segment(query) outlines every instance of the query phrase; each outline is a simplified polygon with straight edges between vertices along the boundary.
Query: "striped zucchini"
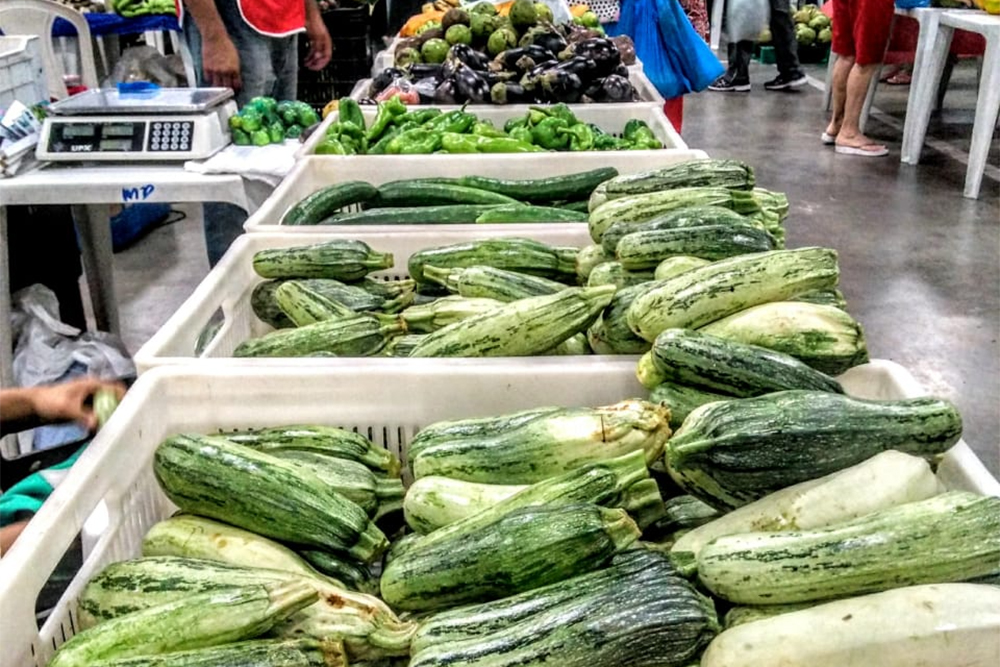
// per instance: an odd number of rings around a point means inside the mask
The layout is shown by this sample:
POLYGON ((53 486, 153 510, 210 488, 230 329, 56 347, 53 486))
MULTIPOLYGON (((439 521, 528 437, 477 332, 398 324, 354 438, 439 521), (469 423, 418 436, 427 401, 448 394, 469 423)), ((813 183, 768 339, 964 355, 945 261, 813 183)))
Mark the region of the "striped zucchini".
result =
POLYGON ((771 191, 763 188, 755 187, 753 190, 753 194, 764 211, 771 211, 777 214, 783 221, 787 216, 790 209, 790 204, 787 195, 784 193, 771 191))
POLYGON ((614 222, 604 233, 600 242, 606 254, 613 256, 621 239, 626 235, 642 231, 677 229, 692 227, 727 225, 741 226, 750 225, 755 226, 762 230, 765 228, 763 223, 720 206, 693 206, 680 208, 643 222, 623 221, 614 222))
POLYGON ((577 259, 577 270, 576 270, 578 282, 582 285, 587 284, 588 279, 593 269, 597 266, 609 260, 609 258, 602 246, 598 245, 590 245, 580 249, 577 259))
POLYGON ((723 625, 725 629, 748 623, 771 618, 779 615, 814 607, 818 604, 813 602, 780 605, 733 606, 725 613, 723 625))
POLYGON ((187 596, 178 600, 114 618, 79 633, 63 644, 49 663, 49 667, 89 667, 98 660, 136 657, 219 645, 256 637, 269 630, 280 620, 316 601, 318 595, 312 586, 297 581, 268 586, 256 585, 226 588, 187 596))
POLYGON ((97 429, 102 429, 119 405, 119 399, 116 390, 105 388, 100 388, 93 394, 93 410, 97 420, 97 429))
POLYGON ((587 286, 613 285, 619 288, 634 286, 653 280, 653 273, 646 271, 638 271, 634 272, 626 270, 619 261, 608 261, 600 264, 591 271, 587 282, 587 286))
POLYGON ((320 572, 327 576, 342 582, 345 588, 369 595, 378 595, 378 581, 368 566, 350 559, 324 551, 314 550, 302 550, 300 555, 320 572))
POLYGON ((389 300, 395 300, 412 294, 416 288, 416 281, 409 279, 381 279, 369 276, 367 276, 353 285, 373 295, 389 300))
POLYGON ((89 667, 221 667, 232 665, 243 667, 347 667, 347 661, 342 642, 307 639, 265 639, 243 641, 210 648, 203 648, 130 658, 103 660, 90 663, 89 667))
POLYGON ((702 267, 711 263, 710 261, 696 257, 681 255, 670 257, 665 259, 657 265, 654 271, 654 278, 657 280, 664 280, 676 276, 689 270, 702 267))
POLYGON ((662 260, 672 256, 694 256, 710 260, 717 260, 745 254, 769 251, 774 248, 773 242, 767 232, 749 225, 708 225, 704 226, 630 233, 621 239, 616 250, 616 259, 628 270, 655 270, 662 260))
POLYGON ((502 415, 435 422, 420 429, 408 446, 407 451, 408 464, 411 468, 415 457, 422 450, 433 444, 465 438, 473 439, 482 436, 492 436, 499 430, 512 430, 542 417, 564 410, 558 407, 539 407, 502 415))
MULTIPOLYGON (((709 392, 684 385, 667 381, 663 381, 655 386, 650 392, 649 401, 668 407, 670 414, 670 427, 675 430, 680 427, 687 416, 696 408, 707 403, 723 400, 731 400, 732 396, 709 392)), ((657 371, 656 376, 661 376, 657 371)))
POLYGON ((465 357, 528 356, 547 352, 572 336, 583 331, 591 324, 610 301, 615 291, 611 285, 591 288, 568 288, 555 294, 523 299, 450 325, 430 334, 411 351, 411 357, 465 357))
POLYGON ((718 537, 698 552, 698 578, 714 594, 737 604, 778 604, 814 601, 882 591, 915 584, 959 582, 1000 571, 1000 498, 952 490, 932 498, 888 508, 848 521, 810 530, 749 533, 718 537))
MULTIPOLYGON (((392 296, 376 294, 362 287, 364 283, 348 284, 332 279, 301 279, 296 281, 328 298, 338 302, 356 312, 369 311, 380 311, 388 313, 392 313, 407 305, 412 296, 415 285, 411 280, 408 289, 404 289, 392 296)), ((364 282, 385 283, 367 277, 364 282)))
POLYGON ((393 337, 381 351, 379 356, 395 357, 400 358, 409 356, 412 351, 426 336, 426 334, 408 334, 394 337, 393 337))
POLYGON ((604 233, 614 222, 644 222, 678 209, 694 206, 722 206, 744 215, 757 213, 762 210, 753 194, 749 192, 718 187, 693 187, 676 189, 636 195, 631 195, 608 201, 591 210, 588 223, 592 239, 600 244, 604 233))
POLYGON ((793 300, 798 301, 823 305, 832 306, 843 310, 847 309, 846 299, 839 289, 830 289, 828 290, 817 290, 800 295, 793 300))
MULTIPOLYGON (((778 391, 797 389, 844 393, 839 382, 788 355, 758 346, 738 343, 711 335, 685 329, 667 329, 658 335, 649 354, 658 377, 663 377, 664 381, 677 383, 708 391, 739 397, 751 397, 778 391)), ((646 387, 652 389, 661 382, 646 387)))
POLYGON ((507 485, 480 483, 453 479, 440 476, 428 476, 414 481, 407 491, 404 501, 405 520, 412 530, 420 534, 426 534, 476 514, 525 489, 527 485, 507 485))
POLYGON ((598 354, 643 354, 651 348, 650 343, 636 336, 629 327, 626 318, 629 307, 638 296, 656 287, 659 283, 651 281, 636 285, 619 288, 609 304, 587 332, 587 338, 592 349, 598 354))
POLYGON ((442 667, 449 664, 473 667, 507 667, 548 664, 564 667, 617 667, 621 665, 690 665, 719 630, 714 605, 674 572, 666 558, 644 549, 633 549, 616 555, 609 567, 505 599, 440 612, 427 618, 414 640, 412 667, 442 667))
POLYGON ((393 254, 376 252, 366 242, 355 240, 337 240, 309 245, 260 250, 253 255, 253 268, 260 277, 272 279, 289 278, 329 278, 348 281, 359 280, 371 272, 391 268, 393 264, 393 254))
POLYGON ((945 452, 961 438, 962 420, 955 406, 944 400, 927 397, 892 401, 867 401, 829 392, 784 391, 748 399, 737 399, 706 404, 692 411, 667 445, 666 463, 671 476, 685 491, 719 508, 736 508, 790 485, 828 475, 864 461, 885 450, 893 449, 931 459, 945 452))
POLYGON ((706 503, 690 495, 680 495, 664 501, 664 517, 653 526, 654 532, 661 534, 668 534, 677 531, 688 531, 718 519, 720 515, 719 511, 706 503))
POLYGON ((526 421, 505 425, 502 420, 496 422, 490 433, 459 434, 432 439, 410 450, 411 469, 415 479, 433 475, 477 482, 508 484, 530 484, 580 467, 587 463, 620 456, 639 450, 644 451, 647 464, 657 461, 670 434, 666 409, 640 400, 631 400, 600 408, 568 408, 555 410, 526 421))
POLYGON ((378 188, 378 197, 368 205, 372 208, 418 206, 434 206, 459 204, 482 205, 500 205, 519 204, 518 200, 505 195, 476 188, 454 184, 446 185, 416 180, 399 180, 382 184, 378 188))
POLYGON ((665 517, 665 504, 657 483, 654 479, 644 479, 633 484, 626 489, 622 500, 619 506, 627 512, 635 521, 642 531, 665 517))
POLYGON ((250 305, 257 318, 276 329, 290 328, 296 326, 279 307, 274 297, 277 287, 281 285, 282 281, 272 281, 259 282, 254 288, 250 297, 250 305))
POLYGON ((840 375, 852 367, 868 361, 868 352, 863 330, 860 324, 846 312, 833 306, 801 302, 773 302, 752 307, 702 327, 699 332, 746 344, 758 346, 795 357, 811 367, 831 375, 840 375))
POLYGON ((376 516, 381 502, 401 501, 404 495, 404 491, 401 480, 397 478, 378 478, 365 465, 351 461, 333 458, 318 453, 298 450, 279 449, 268 452, 272 455, 301 467, 320 478, 330 488, 361 507, 370 516, 376 516))
POLYGON ((428 264, 441 268, 462 268, 472 266, 488 266, 551 278, 564 277, 575 281, 578 248, 552 246, 532 239, 508 237, 479 240, 425 249, 412 254, 407 262, 410 276, 418 282, 426 282, 422 268, 428 264))
POLYGON ((285 225, 314 225, 329 216, 344 208, 370 201, 378 195, 378 190, 369 183, 361 181, 349 181, 326 186, 312 193, 291 207, 282 218, 280 224, 285 225))
POLYGON ((167 439, 158 447, 154 456, 154 473, 165 494, 182 510, 216 519, 285 542, 345 552, 362 561, 369 562, 378 557, 388 546, 386 538, 360 507, 332 489, 317 476, 297 465, 221 438, 196 435, 178 435, 167 439))
POLYGON ((235 566, 271 569, 324 580, 328 583, 340 587, 341 581, 325 577, 290 549, 255 533, 209 519, 192 515, 179 514, 154 524, 144 537, 142 543, 142 555, 147 557, 168 556, 215 561, 235 566))
POLYGON ((393 559, 384 570, 380 584, 383 599, 395 608, 407 610, 431 610, 463 603, 497 599, 542 586, 601 567, 617 552, 626 548, 639 537, 639 529, 623 510, 602 508, 588 503, 552 507, 542 506, 521 508, 500 517, 476 532, 441 541, 426 547, 411 547, 393 559))
POLYGON ((788 299, 809 291, 835 287, 839 276, 836 251, 823 248, 803 248, 739 256, 715 262, 680 274, 665 281, 659 288, 645 293, 634 301, 627 314, 628 324, 636 334, 651 342, 666 328, 698 328, 744 309, 763 303, 788 299))
POLYGON ((405 323, 408 331, 419 332, 431 332, 472 316, 488 312, 500 306, 502 302, 492 298, 473 298, 461 296, 448 296, 434 301, 428 304, 411 306, 402 312, 400 316, 405 323))
POLYGON ((428 280, 442 285, 450 291, 467 298, 486 298, 509 302, 525 298, 556 293, 567 288, 566 284, 538 276, 486 266, 477 266, 449 269, 444 269, 427 265, 424 269, 424 275, 428 280))
POLYGON ((391 452, 384 448, 375 444, 361 434, 334 427, 314 425, 290 425, 285 426, 219 433, 219 435, 233 442, 266 452, 273 453, 285 450, 292 450, 312 452, 335 458, 345 459, 364 464, 373 471, 393 477, 400 477, 400 460, 391 452))
POLYGON ((758 531, 807 530, 851 520, 886 508, 930 498, 941 491, 939 483, 926 460, 893 450, 880 453, 863 462, 835 473, 787 487, 734 510, 685 534, 674 545, 672 551, 676 554, 687 552, 695 556, 708 543, 719 536, 758 531))
POLYGON ((995 667, 1000 650, 1000 588, 973 584, 944 583, 914 586, 831 602, 727 629, 712 642, 702 657, 701 667, 771 667, 775 665, 806 665, 820 667, 995 667))
POLYGON ((586 336, 584 333, 578 333, 568 338, 560 343, 556 346, 542 353, 543 356, 564 356, 587 355, 592 352, 586 336))
POLYGON ((348 307, 319 293, 298 281, 288 280, 279 285, 274 292, 274 299, 282 311, 296 327, 300 327, 322 321, 349 318, 357 314, 348 307))
POLYGON ((625 196, 691 187, 722 187, 740 190, 753 190, 755 183, 754 170, 747 164, 738 160, 720 159, 705 159, 684 162, 654 170, 617 176, 604 183, 604 190, 609 200, 625 196))
POLYGON ((405 325, 400 321, 384 324, 378 319, 367 314, 341 319, 322 321, 293 329, 283 329, 240 343, 233 352, 233 357, 300 357, 326 351, 338 356, 371 356, 378 353, 385 345, 388 339, 405 331, 405 325))

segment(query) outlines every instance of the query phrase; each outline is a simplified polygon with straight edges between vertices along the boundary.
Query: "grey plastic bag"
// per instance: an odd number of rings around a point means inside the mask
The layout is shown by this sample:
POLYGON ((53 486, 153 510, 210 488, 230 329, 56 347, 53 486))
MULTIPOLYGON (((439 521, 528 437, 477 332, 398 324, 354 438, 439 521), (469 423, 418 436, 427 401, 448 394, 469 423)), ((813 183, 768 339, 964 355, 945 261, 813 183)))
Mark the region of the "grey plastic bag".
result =
POLYGON ((730 41, 756 40, 769 21, 770 7, 769 0, 728 0, 726 20, 727 24, 727 34, 730 41))

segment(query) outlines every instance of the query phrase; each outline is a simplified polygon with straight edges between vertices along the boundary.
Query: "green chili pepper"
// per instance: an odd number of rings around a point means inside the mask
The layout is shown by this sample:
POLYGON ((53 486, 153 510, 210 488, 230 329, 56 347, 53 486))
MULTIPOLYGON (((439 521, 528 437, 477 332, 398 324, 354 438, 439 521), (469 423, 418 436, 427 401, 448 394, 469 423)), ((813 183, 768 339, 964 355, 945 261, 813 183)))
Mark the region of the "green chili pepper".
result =
POLYGON ((562 118, 549 117, 533 127, 532 132, 534 144, 543 148, 553 150, 562 150, 568 147, 569 143, 569 137, 559 133, 559 130, 568 128, 569 124, 562 118))
POLYGON ((441 136, 441 148, 444 152, 451 153, 478 153, 478 139, 482 139, 473 135, 465 135, 457 133, 443 133, 441 136))
POLYGON ((527 117, 510 118, 505 124, 503 130, 509 134, 513 132, 515 129, 526 128, 528 127, 528 121, 527 117))
POLYGON ((472 128, 472 134, 480 136, 499 138, 504 138, 509 136, 495 127, 488 121, 477 121, 472 128))
POLYGON ((526 144, 530 145, 534 143, 534 138, 531 130, 523 125, 522 126, 516 127, 509 131, 509 137, 526 144))
POLYGON ((478 121, 476 116, 463 110, 455 110, 442 115, 434 119, 426 124, 427 129, 443 132, 464 133, 468 132, 474 125, 478 121))
POLYGON ((235 145, 242 146, 246 146, 251 145, 252 142, 249 134, 240 128, 232 128, 232 140, 235 145))
POLYGON ((442 137, 442 150, 451 153, 471 153, 475 152, 490 153, 536 152, 542 150, 535 146, 510 138, 496 138, 473 135, 465 135, 453 133, 444 133, 442 137))
POLYGON ((386 149, 387 154, 431 154, 441 148, 442 140, 442 134, 421 128, 404 131, 390 141, 386 149))
POLYGON ((380 139, 375 144, 370 146, 367 152, 370 155, 386 154, 387 150, 387 147, 392 140, 402 132, 401 128, 391 127, 385 131, 380 139))
POLYGON ((321 143, 317 145, 315 152, 320 155, 346 155, 347 152, 343 145, 335 138, 328 136, 321 143))
POLYGON ((348 136, 357 141, 361 140, 366 136, 363 129, 352 123, 346 123, 338 122, 330 125, 327 129, 327 134, 335 136, 348 136))
POLYGON ((433 108, 428 108, 408 113, 401 117, 418 125, 423 125, 437 117, 441 116, 443 112, 439 109, 433 108))
POLYGON ((344 97, 339 100, 338 105, 338 122, 352 124, 357 127, 363 132, 366 126, 363 114, 360 107, 356 101, 348 97, 344 97))
POLYGON ((398 96, 394 96, 389 100, 379 104, 377 113, 372 125, 368 128, 367 137, 370 141, 378 139, 386 129, 394 117, 399 116, 406 113, 407 109, 405 104, 400 100, 398 96))
POLYGON ((572 151, 588 151, 593 150, 595 141, 594 133, 591 128, 581 123, 566 129, 558 130, 557 133, 564 136, 568 136, 569 140, 569 149, 572 151))
POLYGON ((527 124, 530 126, 534 126, 544 121, 550 117, 547 112, 537 107, 532 107, 527 114, 527 124))
POLYGON ((559 103, 548 107, 534 107, 531 109, 545 112, 549 117, 556 118, 560 118, 566 122, 571 127, 580 122, 565 103, 559 103))

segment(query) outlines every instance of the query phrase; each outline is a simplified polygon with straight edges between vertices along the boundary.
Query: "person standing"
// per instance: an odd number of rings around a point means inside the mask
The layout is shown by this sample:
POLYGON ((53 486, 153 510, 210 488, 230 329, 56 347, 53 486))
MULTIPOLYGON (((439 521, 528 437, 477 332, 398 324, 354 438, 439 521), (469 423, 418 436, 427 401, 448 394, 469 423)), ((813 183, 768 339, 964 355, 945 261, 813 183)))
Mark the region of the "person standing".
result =
MULTIPOLYGON (((255 97, 266 96, 280 100, 296 98, 298 71, 298 34, 305 31, 309 48, 303 65, 312 70, 321 70, 328 64, 332 54, 332 43, 316 0, 181 0, 193 20, 183 22, 184 33, 193 58, 199 86, 229 87, 235 91, 238 104, 242 107, 255 97)), ((241 234, 247 215, 242 209, 227 203, 206 203, 204 207, 204 225, 210 267, 215 265, 235 238, 241 234)))
POLYGON ((834 19, 831 51, 837 56, 832 75, 832 118, 820 138, 824 144, 835 146, 836 153, 867 157, 882 157, 889 153, 886 146, 870 139, 860 131, 860 117, 871 80, 881 63, 891 34, 891 28, 895 10, 893 0, 833 0, 834 19))
MULTIPOLYGON (((799 62, 795 29, 788 0, 770 0, 770 18, 769 23, 779 76, 763 84, 766 90, 777 91, 800 87, 808 82, 799 62)), ((709 90, 720 92, 749 92, 751 88, 749 76, 749 65, 753 55, 754 43, 751 39, 728 44, 728 68, 726 73, 709 86, 709 90)))

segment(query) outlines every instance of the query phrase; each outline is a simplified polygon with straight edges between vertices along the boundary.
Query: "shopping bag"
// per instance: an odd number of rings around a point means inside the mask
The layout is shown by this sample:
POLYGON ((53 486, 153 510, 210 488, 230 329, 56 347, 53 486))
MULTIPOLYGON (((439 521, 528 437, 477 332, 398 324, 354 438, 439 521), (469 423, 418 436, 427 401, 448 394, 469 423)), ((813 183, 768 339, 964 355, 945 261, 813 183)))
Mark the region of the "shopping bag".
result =
POLYGON ((733 42, 747 40, 755 41, 763 29, 767 26, 769 19, 770 5, 769 0, 728 0, 726 17, 727 33, 729 40, 733 42))
MULTIPOLYGON (((725 69, 710 48, 693 27, 687 15, 677 0, 657 0, 660 7, 658 14, 661 36, 668 48, 668 56, 680 72, 686 85, 684 92, 697 92, 705 89, 723 74, 725 69)), ((666 100, 676 96, 663 93, 666 100)))

